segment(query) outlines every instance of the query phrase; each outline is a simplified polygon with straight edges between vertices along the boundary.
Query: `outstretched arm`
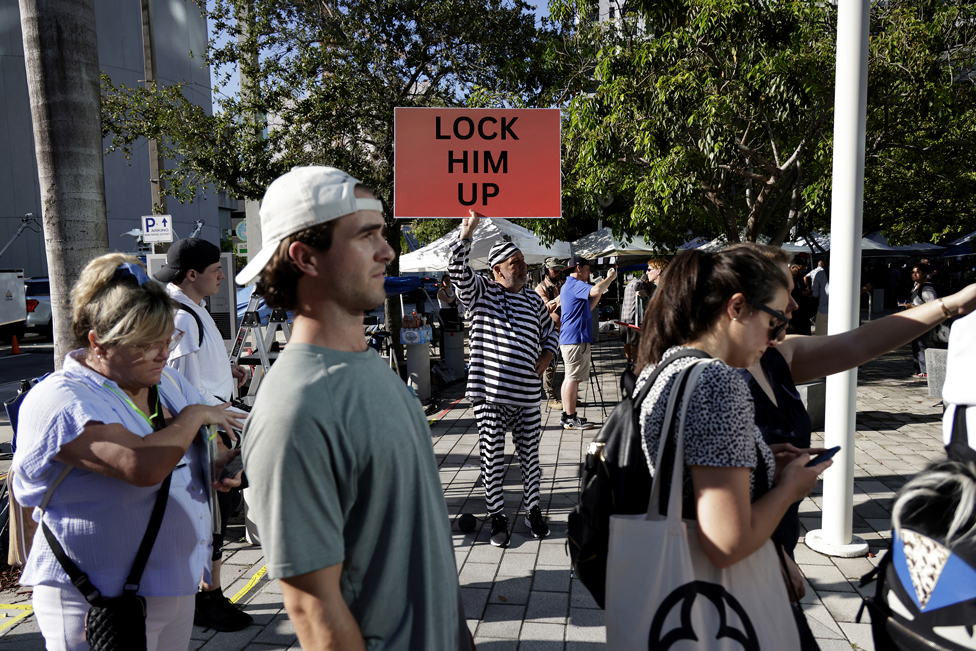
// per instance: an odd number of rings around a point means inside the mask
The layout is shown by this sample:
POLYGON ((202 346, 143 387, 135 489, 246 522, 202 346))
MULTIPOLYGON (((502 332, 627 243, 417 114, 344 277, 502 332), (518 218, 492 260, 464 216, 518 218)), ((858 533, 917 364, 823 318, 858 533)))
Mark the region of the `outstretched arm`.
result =
POLYGON ((616 278, 616 270, 612 266, 608 271, 607 277, 595 284, 590 290, 590 306, 591 310, 595 308, 603 294, 605 293, 610 285, 616 278))
POLYGON ((463 218, 459 240, 452 245, 448 271, 457 288, 456 295, 464 305, 469 306, 484 293, 484 280, 474 272, 468 263, 473 235, 480 220, 480 215, 472 210, 469 218, 463 218))
POLYGON ((608 270, 607 277, 593 285, 590 291, 590 297, 594 297, 599 298, 605 293, 610 285, 616 278, 616 269, 612 267, 608 270))
POLYGON ((976 283, 941 300, 937 299, 901 313, 891 315, 865 324, 847 332, 830 336, 788 336, 778 348, 790 366, 793 379, 797 384, 854 368, 919 337, 946 319, 946 312, 950 316, 961 316, 976 311, 976 283))

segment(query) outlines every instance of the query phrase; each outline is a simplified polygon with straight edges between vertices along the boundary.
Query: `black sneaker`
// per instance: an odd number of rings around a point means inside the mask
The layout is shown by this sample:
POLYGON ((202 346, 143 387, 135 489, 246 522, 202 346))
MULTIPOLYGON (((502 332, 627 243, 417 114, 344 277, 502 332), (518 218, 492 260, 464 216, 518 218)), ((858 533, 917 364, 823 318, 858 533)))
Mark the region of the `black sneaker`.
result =
POLYGON ((530 509, 525 518, 525 523, 529 528, 534 538, 544 538, 548 536, 550 531, 541 513, 541 509, 537 506, 530 509))
POLYGON ((510 540, 510 536, 508 527, 509 523, 508 518, 502 513, 490 514, 491 522, 491 528, 490 541, 491 545, 498 547, 507 547, 510 540))
POLYGON ((575 416, 571 416, 569 419, 562 422, 563 428, 567 430, 587 430, 593 428, 593 424, 586 421, 586 419, 575 416))
POLYGON ((229 601, 220 588, 210 591, 201 591, 196 594, 194 617, 194 625, 211 628, 220 632, 230 632, 243 630, 253 623, 253 618, 240 610, 229 601))

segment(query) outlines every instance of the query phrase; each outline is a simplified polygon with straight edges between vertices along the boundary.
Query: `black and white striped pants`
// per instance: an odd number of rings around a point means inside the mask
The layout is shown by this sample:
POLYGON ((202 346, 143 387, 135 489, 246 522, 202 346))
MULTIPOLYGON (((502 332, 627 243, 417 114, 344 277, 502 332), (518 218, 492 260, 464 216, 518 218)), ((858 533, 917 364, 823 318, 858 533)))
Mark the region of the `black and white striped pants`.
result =
POLYGON ((527 407, 481 402, 473 405, 475 417, 479 432, 482 480, 485 488, 487 513, 501 512, 504 507, 503 480, 504 473, 505 433, 511 429, 523 480, 525 506, 526 510, 538 505, 540 500, 541 471, 539 460, 539 445, 541 430, 541 410, 539 406, 527 407))

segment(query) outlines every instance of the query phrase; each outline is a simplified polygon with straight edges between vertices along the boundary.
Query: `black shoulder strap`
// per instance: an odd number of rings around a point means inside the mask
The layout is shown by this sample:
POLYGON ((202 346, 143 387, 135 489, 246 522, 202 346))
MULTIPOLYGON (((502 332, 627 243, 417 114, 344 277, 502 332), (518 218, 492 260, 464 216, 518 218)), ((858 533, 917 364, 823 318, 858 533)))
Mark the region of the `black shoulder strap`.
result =
POLYGON ((967 405, 957 405, 954 412, 954 416, 951 434, 950 444, 959 444, 968 446, 968 430, 966 420, 967 405))
POLYGON ((194 318, 196 322, 198 327, 199 339, 198 346, 202 347, 204 337, 204 333, 203 324, 201 319, 197 313, 193 310, 182 304, 179 304, 177 309, 189 313, 194 318))
POLYGON ((964 462, 976 462, 976 450, 970 447, 968 434, 967 417, 967 405, 957 405, 955 408, 950 441, 946 448, 948 458, 953 461, 964 462))
MULTIPOLYGON (((171 472, 163 481, 157 495, 149 523, 139 548, 131 571, 124 587, 125 592, 138 592, 139 583, 161 525, 167 503, 172 476, 171 472)), ((68 556, 47 525, 42 518, 42 527, 48 543, 57 559, 73 583, 91 604, 97 604, 103 596, 89 579, 68 556)), ((155 432, 166 426, 158 394, 158 388, 155 384, 149 390, 149 404, 156 407, 152 420, 155 432)))

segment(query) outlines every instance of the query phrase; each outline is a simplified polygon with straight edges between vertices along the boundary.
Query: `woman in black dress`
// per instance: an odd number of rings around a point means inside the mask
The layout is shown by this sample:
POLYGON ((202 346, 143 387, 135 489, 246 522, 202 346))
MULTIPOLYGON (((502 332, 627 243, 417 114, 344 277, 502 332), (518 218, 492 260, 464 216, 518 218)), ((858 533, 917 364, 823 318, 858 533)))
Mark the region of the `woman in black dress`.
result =
MULTIPOLYGON (((765 440, 777 454, 795 454, 810 447, 812 425, 795 385, 855 368, 911 341, 927 332, 950 316, 967 314, 976 309, 976 283, 954 294, 907 311, 872 321, 847 332, 829 336, 782 335, 778 344, 769 347, 759 360, 747 368, 739 370, 748 385, 755 404, 755 421, 765 440)), ((789 509, 774 534, 774 541, 780 543, 791 557, 800 535, 798 502, 789 509)), ((748 248, 765 257, 781 268, 791 288, 793 283, 789 255, 781 248, 751 243, 733 245, 730 249, 748 248)), ((791 299, 785 313, 789 316, 797 309, 795 301, 791 299)))

